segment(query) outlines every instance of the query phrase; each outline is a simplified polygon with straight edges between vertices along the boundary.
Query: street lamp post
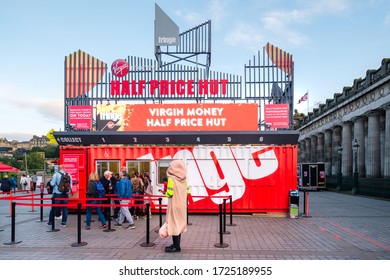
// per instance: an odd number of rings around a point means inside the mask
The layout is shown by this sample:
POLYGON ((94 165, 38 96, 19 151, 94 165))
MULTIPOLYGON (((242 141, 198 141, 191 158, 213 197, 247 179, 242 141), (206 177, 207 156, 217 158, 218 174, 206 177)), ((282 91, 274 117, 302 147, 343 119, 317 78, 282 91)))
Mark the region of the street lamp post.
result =
POLYGON ((337 151, 339 155, 339 159, 338 174, 338 178, 337 191, 339 191, 341 190, 342 182, 342 153, 343 149, 340 145, 337 150, 337 151))
POLYGON ((353 149, 354 157, 354 186, 352 189, 352 194, 355 195, 357 194, 358 190, 358 155, 359 145, 357 141, 357 139, 354 139, 353 149))

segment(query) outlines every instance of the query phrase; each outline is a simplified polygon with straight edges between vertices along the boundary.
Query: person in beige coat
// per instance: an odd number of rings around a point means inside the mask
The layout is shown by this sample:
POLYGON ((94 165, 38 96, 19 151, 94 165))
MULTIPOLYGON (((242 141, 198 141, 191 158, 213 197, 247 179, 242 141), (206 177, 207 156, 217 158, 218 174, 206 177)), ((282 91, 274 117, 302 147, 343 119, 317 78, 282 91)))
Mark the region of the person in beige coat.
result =
POLYGON ((170 164, 167 170, 167 174, 168 180, 167 189, 165 195, 168 199, 167 214, 167 224, 168 234, 172 236, 173 244, 165 248, 165 252, 180 252, 181 250, 180 244, 181 238, 181 233, 186 232, 187 230, 187 196, 189 193, 189 189, 186 178, 186 168, 184 162, 181 160, 173 160, 170 164))

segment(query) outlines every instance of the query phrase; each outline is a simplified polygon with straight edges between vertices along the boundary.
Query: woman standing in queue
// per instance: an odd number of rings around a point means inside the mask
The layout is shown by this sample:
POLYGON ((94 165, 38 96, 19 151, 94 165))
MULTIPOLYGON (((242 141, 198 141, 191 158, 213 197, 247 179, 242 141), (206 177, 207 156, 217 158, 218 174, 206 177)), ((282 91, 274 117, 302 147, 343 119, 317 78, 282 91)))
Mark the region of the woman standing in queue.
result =
MULTIPOLYGON (((99 180, 99 175, 95 172, 91 172, 89 178, 88 185, 87 183, 87 188, 86 197, 91 199, 87 200, 87 204, 100 204, 101 200, 94 200, 90 198, 98 198, 99 196, 97 190, 97 184, 101 184, 99 180)), ((100 206, 87 206, 86 209, 86 225, 84 229, 86 230, 90 230, 92 212, 93 208, 96 208, 96 212, 102 225, 98 228, 103 229, 109 228, 106 222, 106 220, 103 214, 100 206)))
POLYGON ((167 224, 168 234, 172 236, 173 244, 165 248, 165 252, 180 252, 181 250, 180 241, 181 243, 181 233, 188 231, 187 230, 187 196, 189 193, 189 189, 186 178, 186 168, 184 162, 181 160, 173 160, 170 164, 167 170, 167 178, 168 176, 167 189, 165 195, 168 199, 167 214, 167 224))

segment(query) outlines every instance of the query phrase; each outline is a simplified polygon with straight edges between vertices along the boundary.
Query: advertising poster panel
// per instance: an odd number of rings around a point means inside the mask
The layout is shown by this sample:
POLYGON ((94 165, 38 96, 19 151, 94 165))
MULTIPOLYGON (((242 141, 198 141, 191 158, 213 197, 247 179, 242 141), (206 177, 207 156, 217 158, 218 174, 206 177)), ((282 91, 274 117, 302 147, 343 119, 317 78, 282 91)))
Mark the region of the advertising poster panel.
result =
POLYGON ((69 106, 68 116, 69 124, 76 130, 90 130, 92 126, 92 106, 80 106, 72 105, 74 106, 69 106))
POLYGON ((257 120, 258 120, 257 104, 125 104, 107 105, 101 104, 97 106, 97 130, 100 131, 195 131, 254 131, 258 130, 257 120))
POLYGON ((74 154, 67 154, 63 155, 62 160, 64 167, 65 172, 66 172, 71 176, 72 180, 72 193, 73 197, 79 197, 79 192, 78 194, 79 188, 79 159, 78 155, 74 154))
POLYGON ((264 109, 265 115, 265 123, 270 126, 271 129, 282 128, 289 128, 289 105, 287 104, 266 104, 264 109))

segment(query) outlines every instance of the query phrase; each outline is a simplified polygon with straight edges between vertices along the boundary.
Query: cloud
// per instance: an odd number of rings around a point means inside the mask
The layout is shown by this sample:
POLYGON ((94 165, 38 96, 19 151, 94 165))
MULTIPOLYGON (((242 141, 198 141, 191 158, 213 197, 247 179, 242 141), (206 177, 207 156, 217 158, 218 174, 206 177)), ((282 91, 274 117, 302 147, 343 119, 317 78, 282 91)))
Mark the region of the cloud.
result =
POLYGON ((344 14, 350 10, 352 5, 352 4, 351 0, 318 0, 316 1, 308 0, 298 2, 302 4, 301 10, 303 11, 308 15, 312 15, 314 16, 326 14, 344 14))
POLYGON ((18 108, 31 109, 35 111, 39 115, 49 120, 58 121, 63 121, 64 115, 63 99, 35 99, 31 100, 23 99, 9 99, 8 101, 11 106, 18 108))
MULTIPOLYGON (((28 141, 32 139, 33 137, 34 136, 30 133, 28 133, 17 131, 9 131, 5 132, 0 132, 0 138, 4 138, 10 141, 16 140, 17 141, 28 141)), ((40 136, 42 135, 38 135, 36 136, 40 136)))
POLYGON ((308 36, 295 30, 299 28, 302 25, 309 25, 314 20, 320 17, 331 14, 344 15, 350 8, 350 0, 330 0, 310 1, 304 0, 297 2, 301 7, 290 10, 274 10, 269 12, 262 16, 262 19, 264 30, 273 35, 283 39, 288 42, 295 45, 300 46, 307 44, 311 40, 308 36))
POLYGON ((385 26, 386 27, 390 27, 390 12, 386 14, 383 21, 385 26))
POLYGON ((229 5, 232 1, 227 0, 223 1, 219 0, 212 0, 207 2, 207 5, 202 13, 192 11, 188 12, 183 10, 176 10, 175 15, 185 21, 191 28, 207 21, 210 19, 212 20, 212 24, 216 29, 220 28, 223 23, 225 19, 229 14, 227 9, 229 5))
POLYGON ((19 98, 21 99, 13 98, 7 98, 3 103, 7 111, 3 110, 3 112, 9 121, 2 126, 0 133, 0 138, 7 138, 7 140, 29 141, 35 135, 39 136, 44 135, 53 127, 57 128, 63 126, 64 116, 63 99, 43 99, 19 98), (22 123, 23 129, 21 126, 22 123))
POLYGON ((260 31, 253 26, 247 23, 242 22, 238 22, 232 29, 232 31, 226 35, 224 39, 226 43, 232 46, 236 46, 243 45, 251 49, 258 49, 259 45, 262 40, 264 36, 262 36, 260 31))

